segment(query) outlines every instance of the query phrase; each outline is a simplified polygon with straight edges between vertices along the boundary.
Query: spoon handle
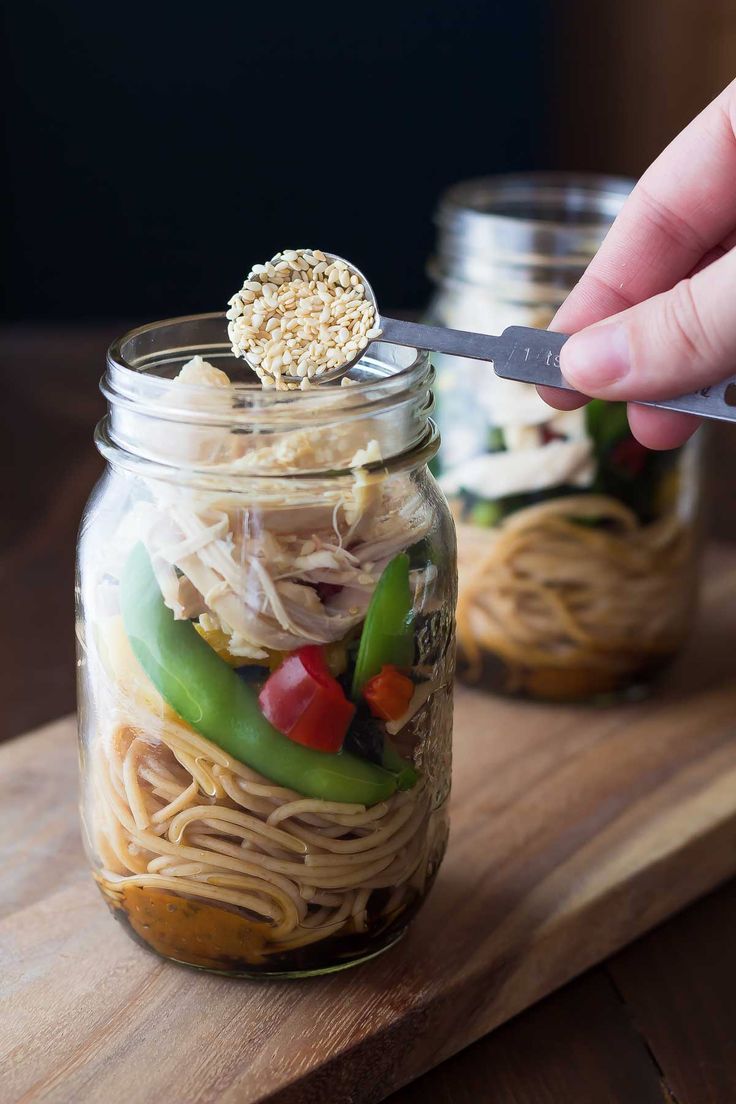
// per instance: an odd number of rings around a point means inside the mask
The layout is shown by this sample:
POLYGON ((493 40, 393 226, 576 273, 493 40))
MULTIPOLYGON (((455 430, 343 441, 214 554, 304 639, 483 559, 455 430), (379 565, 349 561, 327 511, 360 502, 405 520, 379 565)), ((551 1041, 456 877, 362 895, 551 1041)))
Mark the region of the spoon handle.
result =
MULTIPOLYGON (((382 317, 381 321, 382 333, 380 340, 450 355, 492 362, 496 374, 506 379, 550 386, 569 391, 574 390, 564 379, 560 370, 559 354, 568 336, 544 330, 515 326, 506 328, 500 336, 482 334, 382 317)), ((684 396, 641 403, 648 406, 694 414, 703 417, 730 422, 736 421, 736 376, 684 396)))

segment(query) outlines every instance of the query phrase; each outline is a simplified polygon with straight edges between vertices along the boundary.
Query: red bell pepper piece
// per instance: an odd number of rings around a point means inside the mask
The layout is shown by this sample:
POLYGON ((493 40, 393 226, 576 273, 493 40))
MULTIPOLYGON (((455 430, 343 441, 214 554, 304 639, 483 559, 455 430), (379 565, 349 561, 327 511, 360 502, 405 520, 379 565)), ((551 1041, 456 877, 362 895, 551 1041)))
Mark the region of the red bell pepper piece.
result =
POLYGON ((542 443, 545 445, 558 440, 563 440, 565 439, 564 435, 554 430, 547 425, 542 425, 541 428, 542 443))
POLYGON ((641 445, 635 438, 629 436, 618 442, 611 451, 610 459, 628 478, 634 478, 642 472, 646 463, 648 452, 645 446, 641 445))
POLYGON ((371 713, 375 716, 386 721, 398 720, 407 711, 415 690, 414 684, 410 678, 403 674, 394 665, 383 665, 380 672, 365 683, 362 693, 371 713))
POLYGON ((259 696, 259 702, 264 715, 275 728, 295 742, 320 751, 339 752, 356 708, 346 697, 340 684, 329 672, 322 647, 310 644, 290 653, 266 681, 259 696))

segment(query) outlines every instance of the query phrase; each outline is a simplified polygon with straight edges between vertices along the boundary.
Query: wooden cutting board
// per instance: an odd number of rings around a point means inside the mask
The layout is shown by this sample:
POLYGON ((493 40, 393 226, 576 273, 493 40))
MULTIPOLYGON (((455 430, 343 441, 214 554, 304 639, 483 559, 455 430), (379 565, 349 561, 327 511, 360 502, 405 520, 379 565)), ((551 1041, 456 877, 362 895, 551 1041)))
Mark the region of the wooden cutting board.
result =
POLYGON ((0 1100, 122 1104, 277 1101, 328 1104, 375 1101, 479 1037, 736 871, 736 554, 717 550, 708 559, 702 619, 686 654, 656 700, 605 710, 511 704, 466 691, 457 694, 452 840, 447 859, 432 897, 404 943, 358 970, 305 982, 237 982, 174 966, 135 946, 109 915, 85 867, 77 828, 74 723, 70 717, 0 748, 0 1100))

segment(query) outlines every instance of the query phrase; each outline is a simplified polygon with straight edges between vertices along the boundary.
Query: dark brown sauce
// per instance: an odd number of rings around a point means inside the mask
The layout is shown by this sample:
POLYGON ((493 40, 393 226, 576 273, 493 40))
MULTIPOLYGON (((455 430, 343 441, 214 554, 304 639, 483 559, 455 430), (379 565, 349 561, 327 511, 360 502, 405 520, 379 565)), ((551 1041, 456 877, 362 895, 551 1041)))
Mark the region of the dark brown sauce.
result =
POLYGON ((562 703, 593 702, 630 696, 639 697, 644 695, 650 683, 654 681, 675 658, 676 649, 665 653, 642 655, 632 654, 630 664, 623 669, 607 670, 603 668, 582 666, 560 667, 526 666, 510 663, 491 653, 484 653, 480 673, 475 677, 469 677, 468 666, 460 654, 457 671, 459 681, 507 696, 562 703))
POLYGON ((277 953, 267 953, 269 926, 250 918, 241 910, 179 895, 167 890, 135 886, 115 886, 100 880, 98 884, 114 915, 137 942, 167 958, 197 967, 227 973, 248 975, 309 972, 329 969, 359 961, 390 946, 415 915, 431 885, 430 880, 423 895, 416 893, 391 914, 382 915, 390 891, 377 890, 371 896, 368 909, 368 930, 361 933, 347 927, 335 935, 305 946, 277 953))

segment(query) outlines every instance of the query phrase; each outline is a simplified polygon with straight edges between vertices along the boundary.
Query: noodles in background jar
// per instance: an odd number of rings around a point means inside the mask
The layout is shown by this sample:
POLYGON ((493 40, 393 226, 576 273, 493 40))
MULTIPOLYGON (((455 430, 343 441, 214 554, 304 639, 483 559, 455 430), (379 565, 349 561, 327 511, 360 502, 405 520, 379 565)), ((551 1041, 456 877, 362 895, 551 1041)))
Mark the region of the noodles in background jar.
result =
POLYGON ((111 348, 103 388, 110 408, 96 435, 109 469, 91 498, 79 540, 78 628, 84 836, 97 882, 113 913, 135 939, 164 956, 197 967, 242 976, 299 976, 337 969, 371 957, 396 942, 428 894, 444 853, 448 829, 454 660, 455 546, 452 519, 427 467, 439 443, 430 419, 432 370, 426 355, 377 345, 351 372, 353 386, 267 392, 231 352, 223 315, 207 315, 159 323, 131 332, 111 348))
MULTIPOLYGON (((462 680, 504 693, 547 700, 576 701, 640 696, 676 653, 687 634, 694 611, 697 581, 702 431, 682 449, 666 453, 649 452, 630 435, 624 404, 593 402, 579 411, 556 412, 543 403, 534 387, 498 378, 486 364, 438 355, 436 395, 443 446, 433 466, 453 511, 458 531, 458 675, 462 680)), ((430 271, 437 284, 428 321, 461 329, 498 333, 511 324, 546 327, 598 248, 632 185, 627 181, 608 177, 533 174, 468 181, 449 190, 438 209, 439 243, 430 271)))

